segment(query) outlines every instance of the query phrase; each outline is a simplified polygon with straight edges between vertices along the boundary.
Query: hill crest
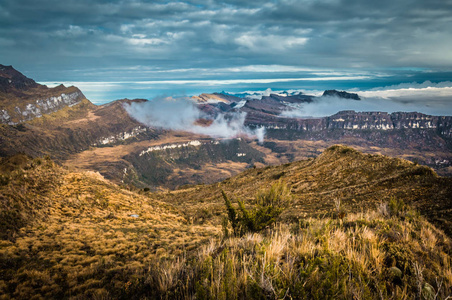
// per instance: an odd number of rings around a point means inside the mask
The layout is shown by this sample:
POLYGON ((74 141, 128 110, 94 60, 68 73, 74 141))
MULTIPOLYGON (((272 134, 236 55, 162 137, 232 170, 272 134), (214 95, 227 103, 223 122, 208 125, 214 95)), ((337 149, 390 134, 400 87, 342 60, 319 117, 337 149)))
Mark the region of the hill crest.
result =
POLYGON ((77 87, 66 87, 62 85, 52 88, 37 83, 32 79, 27 77, 15 69, 11 66, 0 65, 0 123, 13 125, 34 119, 43 115, 55 112, 65 107, 75 105, 86 99, 82 92, 77 87))

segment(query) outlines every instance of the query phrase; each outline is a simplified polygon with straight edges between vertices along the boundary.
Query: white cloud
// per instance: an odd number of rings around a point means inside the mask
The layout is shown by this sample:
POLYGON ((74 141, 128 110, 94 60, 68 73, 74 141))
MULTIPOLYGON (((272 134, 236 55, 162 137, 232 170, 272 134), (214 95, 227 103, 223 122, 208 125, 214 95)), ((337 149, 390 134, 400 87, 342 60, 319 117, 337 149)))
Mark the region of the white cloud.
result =
POLYGON ((365 91, 360 91, 359 94, 365 97, 375 97, 388 98, 403 97, 422 98, 427 99, 430 97, 451 97, 452 101, 452 87, 426 87, 424 88, 412 88, 390 89, 385 90, 365 91))
POLYGON ((144 39, 145 35, 134 35, 133 37, 126 40, 127 42, 128 43, 134 46, 140 46, 155 45, 166 44, 167 42, 162 39, 158 38, 145 38, 144 39))
POLYGON ((82 37, 89 33, 90 32, 95 34, 96 30, 87 28, 85 28, 75 25, 69 25, 67 29, 58 30, 50 34, 57 37, 66 38, 75 38, 82 37))
POLYGON ((196 125, 196 121, 201 118, 208 118, 190 99, 184 98, 173 98, 167 97, 145 102, 126 104, 124 106, 127 112, 138 121, 148 126, 166 129, 187 131, 199 134, 207 135, 216 138, 233 138, 241 136, 247 136, 253 138, 257 138, 262 143, 265 131, 261 128, 253 130, 244 125, 246 113, 234 113, 227 116, 220 114, 215 118, 209 126, 196 125))
POLYGON ((370 76, 330 76, 328 77, 286 78, 272 78, 258 79, 260 78, 252 79, 233 79, 219 80, 221 79, 213 80, 176 80, 146 81, 142 81, 136 82, 137 84, 150 85, 158 85, 162 84, 179 85, 189 84, 209 86, 241 84, 246 83, 246 84, 259 83, 264 84, 269 83, 305 81, 321 81, 344 80, 357 80, 368 79, 370 76))
POLYGON ((447 82, 433 83, 429 82, 419 83, 406 83, 365 91, 353 90, 361 97, 361 101, 332 97, 324 97, 317 99, 312 103, 300 105, 292 110, 284 112, 282 116, 291 117, 319 117, 328 116, 342 110, 369 111, 382 111, 386 112, 407 111, 415 111, 427 114, 436 115, 452 115, 452 82, 447 82))
POLYGON ((395 85, 388 86, 371 89, 371 91, 392 90, 403 89, 407 89, 411 88, 416 89, 432 87, 440 88, 445 87, 452 87, 452 82, 450 81, 445 81, 436 83, 432 83, 432 82, 427 80, 422 83, 413 82, 409 83, 402 83, 395 85))
POLYGON ((240 46, 244 47, 252 51, 257 52, 285 51, 289 48, 305 45, 309 39, 305 37, 286 36, 276 35, 262 35, 260 31, 253 31, 244 33, 234 39, 235 43, 240 46))
MULTIPOLYGON (((345 99, 319 100, 312 104, 302 106, 285 115, 302 116, 323 116, 333 114, 340 110, 350 109, 360 111, 418 111, 424 113, 438 115, 452 115, 452 82, 443 82, 437 83, 426 82, 422 83, 407 83, 368 90, 351 89, 351 92, 358 93, 363 100, 355 101, 345 99)), ((127 81, 105 82, 40 82, 49 86, 55 86, 61 83, 67 86, 73 85, 79 87, 89 99, 96 103, 105 103, 115 99, 127 97, 138 98, 148 98, 155 95, 154 91, 171 94, 170 90, 197 90, 200 94, 208 89, 215 91, 228 90, 229 87, 233 88, 239 84, 265 84, 290 82, 301 85, 305 81, 314 81, 344 79, 354 80, 362 77, 356 76, 337 77, 329 76, 321 78, 288 78, 215 80, 165 80, 129 82, 127 81)), ((264 95, 289 93, 294 94, 301 93, 319 97, 323 94, 323 90, 303 89, 290 89, 286 90, 269 89, 265 90, 257 90, 242 91, 243 95, 249 98, 259 99, 264 95)), ((198 72, 198 69, 188 69, 186 70, 176 70, 183 72, 198 72)), ((150 68, 148 71, 153 72, 150 68)))
MULTIPOLYGON (((239 73, 243 72, 258 73, 266 73, 283 72, 287 73, 302 72, 312 72, 317 70, 315 69, 295 66, 279 65, 248 65, 246 66, 242 66, 226 68, 222 68, 216 69, 218 71, 239 73)), ((336 75, 329 73, 325 70, 326 71, 322 74, 336 75)))

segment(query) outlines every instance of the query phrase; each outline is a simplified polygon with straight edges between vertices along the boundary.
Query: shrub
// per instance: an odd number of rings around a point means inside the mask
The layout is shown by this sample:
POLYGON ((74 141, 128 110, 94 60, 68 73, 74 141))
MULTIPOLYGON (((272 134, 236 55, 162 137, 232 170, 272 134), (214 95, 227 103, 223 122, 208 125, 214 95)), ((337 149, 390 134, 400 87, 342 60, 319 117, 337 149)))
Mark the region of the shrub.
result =
MULTIPOLYGON (((241 236, 248 232, 258 232, 273 224, 284 210, 291 203, 291 197, 290 188, 280 180, 271 186, 270 189, 257 192, 256 197, 256 205, 250 209, 246 209, 244 201, 238 200, 238 209, 234 208, 231 201, 227 196, 224 191, 221 192, 224 199, 228 215, 228 219, 233 231, 234 235, 241 236)), ((228 231, 225 229, 226 237, 228 231)))
POLYGON ((391 215, 396 216, 401 216, 401 215, 406 209, 406 207, 404 201, 400 199, 395 198, 391 198, 388 205, 389 209, 391 215))

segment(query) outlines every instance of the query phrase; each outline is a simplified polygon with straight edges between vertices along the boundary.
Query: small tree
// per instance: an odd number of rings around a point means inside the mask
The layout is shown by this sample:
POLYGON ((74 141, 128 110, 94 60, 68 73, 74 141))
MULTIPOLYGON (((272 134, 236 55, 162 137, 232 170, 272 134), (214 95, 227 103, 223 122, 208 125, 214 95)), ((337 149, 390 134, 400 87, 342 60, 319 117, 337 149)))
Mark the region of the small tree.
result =
POLYGON ((256 205, 250 209, 247 209, 243 201, 237 199, 238 205, 238 209, 235 209, 226 194, 222 191, 223 196, 228 214, 228 218, 233 230, 235 236, 240 236, 248 232, 256 232, 260 231, 274 223, 278 218, 285 208, 287 208, 291 202, 292 198, 289 187, 280 180, 270 187, 270 189, 258 191, 256 195, 256 205))

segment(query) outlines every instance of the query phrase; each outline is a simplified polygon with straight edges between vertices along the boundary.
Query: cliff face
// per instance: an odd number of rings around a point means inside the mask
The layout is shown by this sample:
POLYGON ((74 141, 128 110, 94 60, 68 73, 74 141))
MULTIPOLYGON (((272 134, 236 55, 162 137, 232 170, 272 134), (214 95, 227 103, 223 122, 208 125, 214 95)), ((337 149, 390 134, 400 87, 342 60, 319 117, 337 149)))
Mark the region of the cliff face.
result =
POLYGON ((116 101, 108 105, 96 106, 86 99, 72 106, 68 105, 53 114, 49 114, 17 125, 0 125, 0 140, 2 144, 0 148, 0 156, 12 155, 18 152, 22 152, 32 156, 38 156, 49 155, 58 161, 66 159, 69 155, 81 152, 93 147, 103 147, 126 143, 140 139, 155 139, 155 130, 148 128, 131 118, 123 108, 123 103, 127 100, 116 101))
POLYGON ((67 88, 62 85, 54 88, 49 88, 46 86, 38 84, 34 80, 27 77, 10 66, 0 65, 0 123, 13 125, 34 119, 43 115, 55 112, 67 106, 72 106, 81 102, 85 97, 81 91, 75 87, 71 87, 67 88))
POLYGON ((130 163, 138 176, 139 181, 143 182, 151 186, 155 185, 175 188, 181 185, 202 183, 211 183, 225 179, 235 172, 230 167, 230 170, 212 168, 216 165, 229 164, 239 166, 240 169, 250 166, 257 162, 264 163, 265 154, 254 148, 247 142, 239 138, 222 142, 210 139, 194 140, 182 143, 165 144, 149 147, 140 151, 131 153, 123 158, 130 163))
POLYGON ((394 129, 393 120, 392 122, 391 117, 388 113, 382 112, 371 112, 357 113, 354 111, 342 111, 332 116, 327 118, 327 123, 328 125, 326 129, 364 129, 387 130, 394 129))
POLYGON ((208 114, 215 115, 219 113, 226 113, 240 111, 247 113, 246 122, 248 126, 264 127, 268 129, 316 132, 327 130, 382 130, 419 129, 434 130, 440 135, 448 138, 452 137, 452 116, 431 116, 416 112, 396 112, 390 114, 386 112, 356 112, 352 110, 341 111, 329 117, 317 118, 293 118, 284 116, 284 112, 290 111, 305 104, 315 100, 323 102, 322 97, 337 97, 342 98, 346 101, 359 101, 360 99, 357 94, 333 90, 326 90, 320 98, 313 96, 301 94, 293 95, 287 95, 271 94, 268 96, 263 96, 259 99, 244 98, 240 98, 222 94, 215 94, 215 98, 224 99, 224 103, 216 103, 198 102, 201 110, 208 114), (233 103, 228 106, 228 102, 233 103))
POLYGON ((327 129, 339 128, 344 129, 364 129, 383 130, 406 129, 430 129, 437 130, 439 134, 450 137, 452 133, 452 117, 448 116, 431 116, 416 112, 398 112, 389 114, 384 112, 366 112, 342 111, 328 118, 328 125, 327 129))
POLYGON ((263 126, 269 129, 287 129, 291 130, 312 132, 335 129, 354 130, 389 130, 412 129, 432 129, 440 135, 448 138, 452 137, 452 116, 432 116, 414 112, 398 112, 389 114, 385 112, 366 112, 342 111, 331 116, 322 118, 310 119, 298 119, 271 117, 271 116, 264 117, 252 114, 246 119, 249 126, 263 126))
POLYGON ((85 98, 81 91, 76 88, 72 87, 67 89, 65 93, 56 93, 56 95, 45 98, 39 98, 35 100, 30 100, 24 103, 19 104, 9 108, 1 109, 0 112, 0 122, 5 124, 12 125, 31 120, 37 117, 41 117, 43 114, 47 114, 55 112, 65 107, 74 105, 79 103, 85 98))

